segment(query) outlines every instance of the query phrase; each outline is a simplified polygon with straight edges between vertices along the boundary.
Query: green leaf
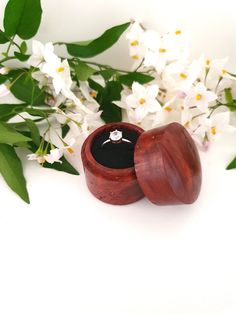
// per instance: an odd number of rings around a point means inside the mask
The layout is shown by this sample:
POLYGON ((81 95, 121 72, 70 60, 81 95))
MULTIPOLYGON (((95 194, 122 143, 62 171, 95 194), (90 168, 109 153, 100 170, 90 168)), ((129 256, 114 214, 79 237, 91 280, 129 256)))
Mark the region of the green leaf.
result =
POLYGON ((100 105, 100 109, 104 111, 102 112, 101 116, 102 118, 106 123, 115 122, 120 122, 122 119, 121 108, 120 108, 113 103, 111 102, 115 101, 120 100, 121 96, 122 86, 119 82, 115 81, 110 81, 101 92, 98 93, 97 97, 97 101, 98 101, 100 105))
POLYGON ((40 0, 9 0, 5 9, 4 20, 4 27, 6 35, 10 37, 17 35, 23 39, 29 39, 33 37, 37 32, 41 22, 42 10, 40 0))
POLYGON ((21 162, 14 149, 14 148, 6 144, 0 144, 0 172, 5 180, 9 187, 22 198, 25 202, 29 204, 30 202, 29 197, 26 186, 26 181, 23 174, 23 171, 21 162))
POLYGON ((52 163, 54 164, 45 163, 44 162, 43 167, 51 169, 56 169, 54 170, 65 172, 74 175, 79 175, 79 172, 64 158, 66 157, 62 157, 61 159, 62 163, 52 163))
POLYGON ((38 147, 40 144, 40 135, 39 130, 37 126, 34 121, 30 119, 26 119, 25 121, 28 128, 30 131, 32 140, 38 147))
POLYGON ((235 169, 236 167, 236 156, 228 165, 226 169, 227 170, 235 169))
POLYGON ((125 75, 121 75, 119 78, 120 83, 128 86, 132 86, 133 82, 137 82, 141 84, 145 84, 150 82, 155 79, 154 78, 154 77, 138 72, 134 72, 125 75))
POLYGON ((91 75, 92 76, 96 71, 97 73, 97 70, 87 65, 86 63, 79 60, 78 60, 74 67, 77 78, 80 81, 87 81, 91 75))
POLYGON ((22 54, 25 54, 27 51, 27 43, 24 41, 23 41, 20 46, 20 50, 22 54))
POLYGON ((226 100, 228 104, 231 104, 233 102, 233 98, 231 90, 231 88, 228 88, 224 90, 226 100))
POLYGON ((7 121, 19 113, 23 112, 27 104, 0 104, 0 121, 7 121))
POLYGON ((62 138, 65 138, 68 133, 70 129, 70 127, 66 124, 62 126, 62 138))
POLYGON ((17 142, 19 143, 15 143, 14 146, 15 147, 23 148, 30 149, 31 146, 30 146, 29 142, 17 142))
POLYGON ((19 75, 19 70, 13 79, 13 83, 10 89, 14 96, 20 100, 25 102, 31 105, 38 106, 43 105, 45 100, 46 96, 45 92, 38 87, 38 83, 30 76, 30 74, 26 72, 21 72, 19 75))
POLYGON ((102 70, 98 73, 105 79, 103 80, 108 81, 110 78, 116 74, 117 74, 117 71, 116 71, 112 69, 104 69, 106 70, 102 70))
POLYGON ((9 40, 6 36, 4 32, 1 30, 0 31, 0 44, 4 44, 8 42, 9 42, 9 40))
POLYGON ((14 52, 15 57, 20 61, 24 62, 28 60, 30 56, 31 55, 26 55, 22 53, 16 52, 14 52))
POLYGON ((15 130, 13 127, 4 122, 0 122, 0 143, 9 144, 14 144, 20 142, 26 142, 31 140, 31 139, 27 137, 16 131, 15 130))
POLYGON ((93 57, 103 52, 112 46, 118 41, 120 37, 124 32, 130 25, 130 23, 124 23, 126 24, 119 25, 111 28, 106 31, 99 37, 95 39, 88 42, 84 42, 72 43, 66 44, 67 49, 69 54, 73 56, 84 58, 88 58, 93 57))
POLYGON ((43 110, 32 108, 26 108, 25 111, 26 112, 31 115, 33 116, 46 118, 50 114, 55 113, 55 110, 53 109, 41 109, 43 110))
POLYGON ((0 74, 0 85, 4 83, 8 80, 8 77, 5 75, 0 74))
POLYGON ((235 112, 236 110, 236 100, 231 100, 233 101, 229 104, 224 105, 226 106, 231 110, 229 111, 235 112))
POLYGON ((102 92, 103 90, 103 86, 99 84, 90 78, 89 80, 88 78, 88 81, 90 88, 98 92, 102 92))
MULTIPOLYGON (((7 124, 11 126, 16 130, 21 131, 27 129, 27 126, 25 121, 21 122, 12 122, 7 124)), ((44 120, 43 118, 37 118, 39 119, 35 119, 34 122, 40 122, 44 120)), ((27 136, 29 135, 30 137, 30 134, 27 135, 22 133, 24 133, 25 132, 21 132, 22 134, 27 136)))

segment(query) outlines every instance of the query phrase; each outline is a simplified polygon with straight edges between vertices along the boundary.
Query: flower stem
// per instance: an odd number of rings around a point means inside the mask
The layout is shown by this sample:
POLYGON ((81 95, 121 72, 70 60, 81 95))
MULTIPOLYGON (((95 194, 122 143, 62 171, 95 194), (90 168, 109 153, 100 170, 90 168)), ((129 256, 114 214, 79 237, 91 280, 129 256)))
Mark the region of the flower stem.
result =
POLYGON ((4 59, 0 60, 0 63, 3 67, 3 63, 8 61, 11 60, 15 59, 17 58, 13 56, 10 56, 6 57, 4 59))
POLYGON ((81 60, 84 62, 90 65, 95 65, 95 66, 104 68, 110 70, 108 69, 123 73, 128 73, 126 74, 132 73, 133 73, 133 72, 120 69, 114 68, 110 66, 98 63, 97 62, 87 61, 81 60))
POLYGON ((137 72, 142 66, 144 62, 144 60, 143 58, 141 62, 136 69, 135 68, 134 72, 137 72))

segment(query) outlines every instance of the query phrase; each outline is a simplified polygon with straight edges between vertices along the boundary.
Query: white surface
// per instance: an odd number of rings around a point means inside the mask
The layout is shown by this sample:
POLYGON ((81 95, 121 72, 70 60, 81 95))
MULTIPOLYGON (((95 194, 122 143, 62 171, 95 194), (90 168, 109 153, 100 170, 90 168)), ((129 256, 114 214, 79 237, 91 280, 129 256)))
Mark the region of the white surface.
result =
MULTIPOLYGON (((132 205, 121 207, 110 206, 97 201, 87 190, 83 175, 78 177, 43 169, 33 163, 24 162, 26 176, 32 204, 28 207, 10 191, 1 178, 0 233, 0 314, 65 314, 197 314, 236 314, 236 255, 235 250, 236 228, 235 184, 236 172, 223 170, 236 152, 236 139, 235 134, 225 137, 212 147, 211 152, 201 154, 203 170, 203 180, 202 191, 198 200, 194 205, 188 206, 158 207, 151 204, 145 199, 132 205)), ((43 40, 82 39, 92 37, 113 24, 123 22, 130 17, 138 17, 149 25, 164 30, 168 20, 178 18, 188 26, 195 36, 194 53, 206 52, 213 56, 231 56, 231 69, 236 68, 235 9, 232 1, 199 1, 114 1, 75 1, 49 1, 44 0, 43 4, 45 12, 42 29, 38 37, 43 40)), ((99 58, 118 66, 128 66, 128 59, 123 58, 128 51, 123 40, 117 47, 99 58)), ((7 2, 1 0, 0 8, 7 2)))

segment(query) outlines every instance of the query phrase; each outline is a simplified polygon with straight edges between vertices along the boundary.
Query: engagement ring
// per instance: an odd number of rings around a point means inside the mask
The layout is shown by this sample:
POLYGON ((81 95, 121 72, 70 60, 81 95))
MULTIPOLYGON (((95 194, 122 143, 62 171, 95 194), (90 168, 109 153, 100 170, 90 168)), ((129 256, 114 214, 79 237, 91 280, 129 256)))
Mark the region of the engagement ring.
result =
POLYGON ((108 143, 112 143, 117 144, 123 142, 132 143, 131 141, 122 137, 122 131, 116 130, 115 130, 111 132, 110 133, 109 139, 108 139, 102 143, 102 147, 103 146, 108 143))

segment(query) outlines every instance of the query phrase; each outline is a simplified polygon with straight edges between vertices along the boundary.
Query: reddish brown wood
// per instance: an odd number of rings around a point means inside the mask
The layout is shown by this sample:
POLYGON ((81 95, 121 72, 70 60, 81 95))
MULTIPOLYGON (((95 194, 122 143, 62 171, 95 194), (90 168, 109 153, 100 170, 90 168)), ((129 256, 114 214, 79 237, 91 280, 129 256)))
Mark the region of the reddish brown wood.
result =
POLYGON ((138 183, 134 167, 123 169, 112 169, 104 166, 98 163, 94 158, 91 153, 91 146, 95 137, 101 132, 121 127, 124 128, 124 127, 135 131, 140 135, 143 131, 142 129, 134 125, 127 123, 112 123, 103 126, 94 131, 86 140, 83 145, 82 150, 82 158, 87 184, 89 189, 94 196, 102 201, 110 204, 119 205, 123 205, 127 204, 132 203, 144 197, 144 195, 138 183))
POLYGON ((201 165, 197 149, 191 137, 185 129, 179 123, 171 123, 171 124, 142 133, 136 144, 135 154, 134 158, 136 174, 140 185, 145 195, 154 203, 160 205, 180 204, 183 203, 189 204, 194 202, 197 198, 199 194, 201 185, 201 165))

